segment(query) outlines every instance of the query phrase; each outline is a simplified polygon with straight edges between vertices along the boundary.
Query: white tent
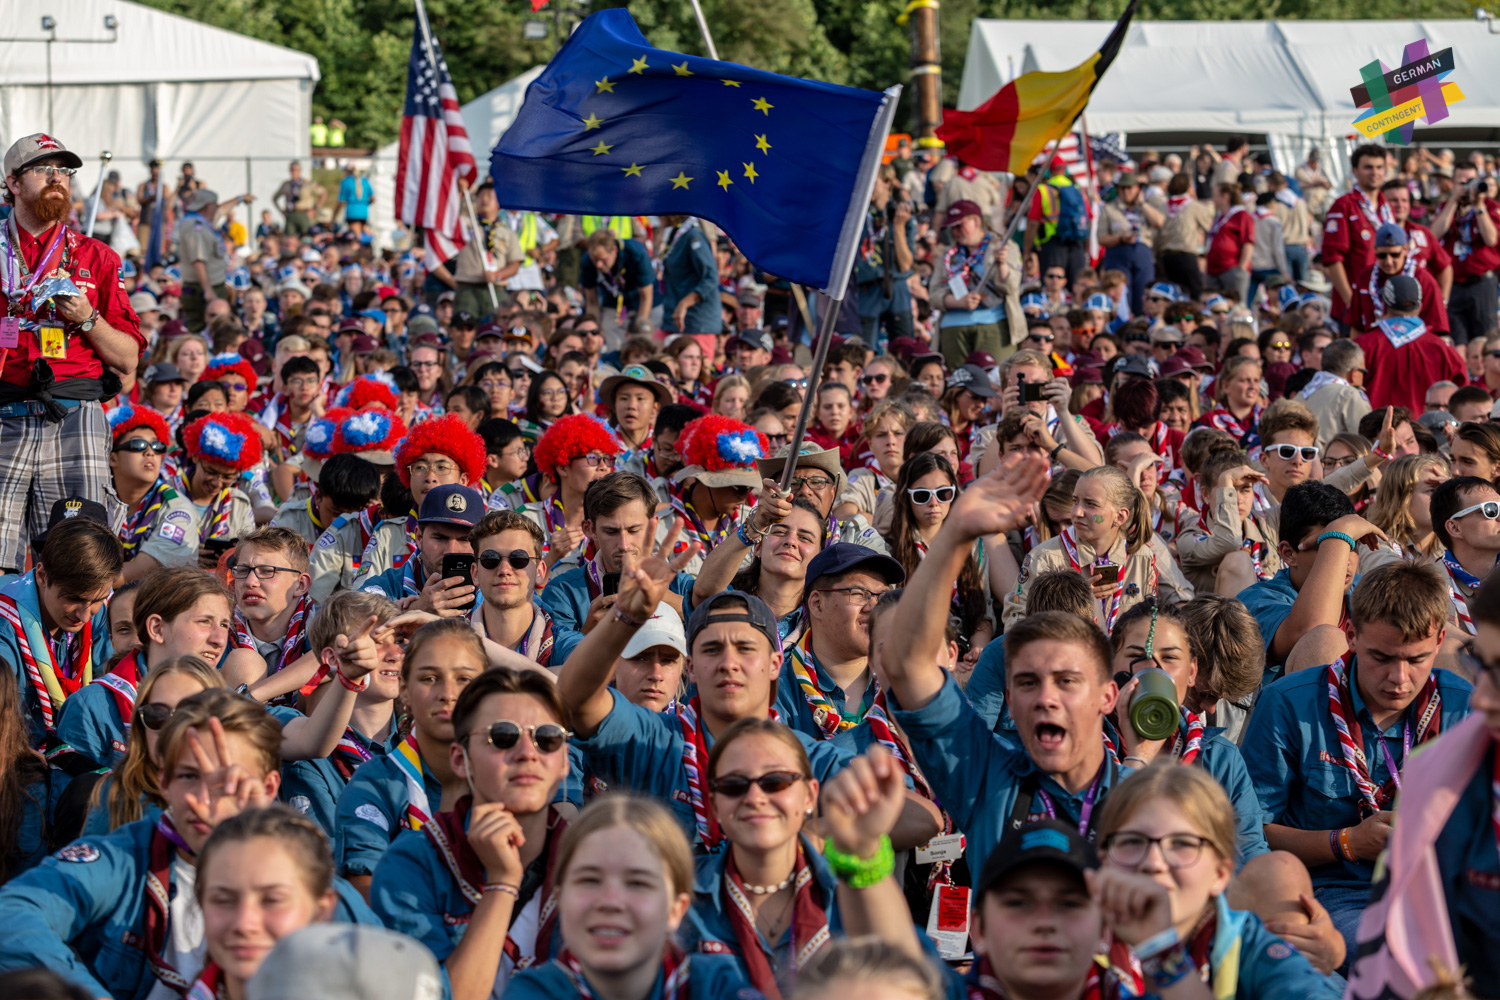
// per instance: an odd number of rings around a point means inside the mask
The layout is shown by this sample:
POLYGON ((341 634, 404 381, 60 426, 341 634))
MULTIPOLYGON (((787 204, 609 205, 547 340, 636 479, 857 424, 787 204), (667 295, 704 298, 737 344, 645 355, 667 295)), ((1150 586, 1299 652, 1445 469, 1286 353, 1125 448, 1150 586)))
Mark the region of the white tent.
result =
POLYGON ((315 57, 123 0, 0 0, 0 20, 10 38, 0 40, 0 140, 6 148, 17 137, 39 131, 51 133, 84 159, 86 167, 75 180, 75 191, 90 192, 97 178, 100 151, 113 152, 111 165, 131 187, 147 177, 150 159, 162 159, 166 176, 175 177, 182 162, 192 161, 198 176, 225 198, 250 189, 264 208, 285 176, 290 159, 308 159, 311 94, 320 74, 315 57), (42 29, 43 14, 56 20, 52 33, 42 29))
MULTIPOLYGON (((545 66, 539 65, 465 104, 460 109, 481 178, 489 175, 489 153, 516 116, 524 100, 526 89, 541 73, 545 66)), ((370 225, 380 245, 389 246, 394 242, 392 234, 396 227, 394 215, 394 193, 399 144, 393 142, 376 151, 369 172, 375 200, 371 209, 370 225)))
MULTIPOLYGON (((1287 171, 1302 161, 1313 144, 1321 146, 1325 167, 1341 171, 1356 112, 1349 89, 1361 83, 1360 67, 1379 59, 1392 68, 1400 64, 1405 45, 1425 36, 1431 52, 1453 47, 1456 82, 1467 98, 1453 107, 1441 127, 1500 127, 1500 76, 1493 69, 1500 54, 1500 38, 1472 20, 1286 21, 1146 21, 1134 20, 1117 58, 1094 93, 1086 111, 1091 133, 1129 133, 1132 146, 1148 140, 1142 133, 1266 133, 1278 168, 1287 171)), ((958 100, 959 110, 973 109, 1018 75, 1035 70, 1057 71, 1073 67, 1099 48, 1113 26, 1111 21, 974 20, 958 100)))

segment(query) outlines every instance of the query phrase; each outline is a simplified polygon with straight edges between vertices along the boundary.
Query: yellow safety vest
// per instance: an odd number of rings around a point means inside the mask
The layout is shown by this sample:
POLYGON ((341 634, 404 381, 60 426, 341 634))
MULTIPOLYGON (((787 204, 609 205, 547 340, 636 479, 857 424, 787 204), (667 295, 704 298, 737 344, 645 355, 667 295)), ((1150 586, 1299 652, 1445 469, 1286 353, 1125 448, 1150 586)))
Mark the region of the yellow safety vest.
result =
POLYGON ((621 240, 633 238, 633 225, 631 217, 620 215, 606 217, 602 216, 584 215, 581 219, 581 227, 585 239, 601 227, 607 228, 621 240))
POLYGON ((320 123, 315 123, 310 126, 311 144, 317 147, 326 147, 328 143, 328 139, 329 131, 327 125, 320 123))
POLYGON ((342 147, 345 143, 345 129, 334 127, 329 130, 328 139, 328 144, 333 147, 342 147))

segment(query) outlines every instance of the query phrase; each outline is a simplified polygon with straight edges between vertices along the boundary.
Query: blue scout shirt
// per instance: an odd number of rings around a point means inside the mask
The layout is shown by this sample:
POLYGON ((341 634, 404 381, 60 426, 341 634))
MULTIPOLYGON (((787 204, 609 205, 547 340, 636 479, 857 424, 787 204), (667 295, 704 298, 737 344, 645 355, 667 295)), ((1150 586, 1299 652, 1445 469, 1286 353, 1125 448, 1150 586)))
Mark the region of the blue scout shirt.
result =
MULTIPOLYGON (((697 850, 701 851, 688 781, 682 762, 684 740, 680 721, 675 713, 657 713, 631 703, 615 689, 609 689, 614 706, 592 738, 574 740, 583 752, 588 772, 613 788, 629 788, 661 798, 672 810, 697 850)), ((814 776, 823 784, 848 765, 854 754, 827 741, 818 741, 794 730, 808 754, 814 776)), ((705 743, 711 751, 714 737, 705 730, 705 743)))
MULTIPOLYGON (((109 811, 109 797, 114 773, 103 775, 97 787, 97 803, 89 810, 81 836, 103 836, 111 832, 111 823, 109 811)), ((154 822, 163 812, 162 807, 150 801, 143 796, 141 804, 142 810, 142 818, 154 822)))
POLYGON ((5 875, 11 878, 41 862, 48 854, 46 817, 49 803, 49 782, 46 777, 28 784, 22 789, 21 802, 21 814, 16 833, 16 842, 5 862, 5 875))
MULTIPOLYGON (((1256 750, 1245 759, 1267 822, 1302 830, 1331 830, 1357 825, 1362 821, 1359 792, 1352 771, 1344 764, 1338 736, 1330 710, 1326 666, 1290 674, 1263 688, 1245 733, 1244 745, 1256 750)), ((1404 718, 1379 732, 1358 690, 1356 660, 1351 663, 1350 689, 1362 734, 1362 748, 1370 767, 1370 780, 1379 787, 1390 776, 1386 755, 1376 743, 1382 738, 1399 769, 1404 763, 1404 718)), ((1369 888, 1374 862, 1342 860, 1309 868, 1314 888, 1329 886, 1369 888)), ((1469 683, 1454 674, 1438 668, 1434 672, 1441 701, 1441 727, 1445 731, 1468 715, 1469 683)))
MULTIPOLYGON (((765 1000, 762 994, 752 986, 732 955, 688 955, 689 1000, 765 1000)), ((570 974, 554 960, 520 973, 507 986, 504 1000, 577 1000, 581 996, 595 996, 595 992, 584 983, 585 992, 570 978, 570 974)), ((663 978, 660 972, 648 995, 653 998, 663 997, 663 978)))
MULTIPOLYGON (((543 590, 541 600, 553 615, 555 633, 564 629, 577 632, 587 617, 590 604, 585 569, 580 565, 552 578, 543 590)), ((691 597, 695 578, 689 574, 679 572, 669 587, 670 591, 682 598, 686 610, 691 597)), ((554 652, 554 662, 562 663, 554 652)))
POLYGON ((991 730, 1014 742, 1018 742, 1015 723, 1008 710, 1005 691, 1005 654, 1003 641, 998 638, 986 644, 962 692, 991 730))
POLYGON ((690 220, 674 233, 664 259, 662 279, 663 297, 662 328, 668 332, 705 333, 719 333, 722 328, 722 315, 718 281, 718 271, 713 244, 696 220, 690 220), (686 311, 686 330, 677 330, 674 314, 677 304, 689 294, 697 292, 701 301, 686 311))
MULTIPOLYGON (((38 691, 29 676, 20 650, 20 636, 12 625, 0 618, 0 656, 15 671, 21 700, 21 711, 28 728, 28 736, 33 747, 40 747, 49 734, 43 715, 38 691)), ((40 600, 33 570, 11 579, 0 588, 0 594, 14 600, 34 659, 39 663, 50 663, 52 654, 49 648, 47 635, 40 618, 40 600)), ((90 623, 92 676, 102 676, 111 653, 107 606, 102 605, 90 623)), ((53 722, 55 726, 65 702, 54 707, 53 722)), ((82 631, 72 637, 71 642, 81 641, 82 631)))
MULTIPOLYGON (((335 858, 338 872, 344 875, 373 875, 381 858, 406 825, 406 811, 409 799, 405 774, 397 765, 391 753, 365 762, 354 774, 338 797, 336 812, 335 858)), ((440 811, 443 789, 440 781, 423 766, 421 777, 427 800, 421 804, 428 816, 436 815, 440 811)))
MULTIPOLYGON (((1236 598, 1241 601, 1257 622, 1267 652, 1266 681, 1273 680, 1281 675, 1285 659, 1273 660, 1270 651, 1275 635, 1288 616, 1298 593, 1290 581, 1289 570, 1283 569, 1269 580, 1260 581, 1239 593, 1236 598)), ((1358 573, 1351 583, 1351 589, 1359 580, 1358 573)))
POLYGON ((617 307, 617 293, 622 293, 626 310, 633 314, 640 308, 640 288, 656 284, 656 279, 653 262, 644 244, 632 238, 618 241, 616 265, 612 274, 607 277, 607 284, 601 284, 598 269, 589 255, 585 253, 580 263, 579 284, 581 288, 596 290, 600 312, 614 312, 617 307))
POLYGON ((56 720, 57 739, 99 768, 111 768, 126 753, 126 720, 122 719, 116 699, 108 687, 97 682, 88 684, 68 698, 56 720))
POLYGON ((1475 983, 1500 983, 1500 927, 1496 919, 1500 912, 1500 852, 1492 819, 1496 745, 1492 743, 1474 776, 1470 780, 1434 846, 1459 960, 1475 983))
MULTIPOLYGON (((292 807, 317 822, 332 841, 337 837, 337 811, 338 801, 347 784, 331 757, 312 760, 289 761, 283 765, 280 798, 292 807)), ((390 733, 385 741, 375 741, 350 728, 345 732, 374 758, 385 757, 402 738, 393 720, 390 733)))
MULTIPOLYGON (((0 971, 43 966, 81 986, 93 997, 112 997, 116 1000, 143 1000, 157 984, 140 947, 130 942, 142 935, 149 850, 156 819, 143 819, 102 837, 83 837, 0 889, 0 971)), ((380 925, 374 913, 347 881, 335 879, 338 901, 333 921, 380 925)), ((180 970, 185 976, 195 975, 198 970, 180 970)), ((176 887, 167 885, 169 896, 176 887)))

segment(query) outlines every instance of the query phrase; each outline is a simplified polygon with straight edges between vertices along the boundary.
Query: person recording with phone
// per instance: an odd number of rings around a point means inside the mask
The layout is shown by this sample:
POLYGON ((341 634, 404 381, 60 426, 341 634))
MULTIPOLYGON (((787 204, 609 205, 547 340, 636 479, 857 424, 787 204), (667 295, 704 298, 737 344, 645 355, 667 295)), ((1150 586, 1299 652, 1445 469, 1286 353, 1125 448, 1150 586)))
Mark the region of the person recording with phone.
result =
POLYGON ((534 521, 515 511, 501 510, 487 512, 468 534, 477 561, 471 568, 471 578, 483 599, 468 614, 478 633, 544 667, 558 669, 582 638, 582 634, 559 623, 538 595, 548 578, 548 568, 543 557, 545 537, 534 521))
POLYGON ((1449 322, 1454 343, 1458 345, 1494 335, 1497 325, 1497 271, 1500 267, 1500 208, 1496 204, 1492 179, 1478 177, 1473 166, 1465 164, 1454 167, 1454 187, 1432 223, 1432 230, 1453 258, 1453 284, 1447 305, 1449 322))
POLYGON ((417 550, 403 562, 364 581, 360 589, 368 593, 381 594, 398 603, 404 611, 413 610, 433 613, 440 617, 457 617, 467 613, 473 605, 476 591, 472 580, 461 575, 449 576, 444 572, 444 557, 450 554, 473 555, 469 533, 485 513, 485 501, 475 489, 457 485, 441 485, 430 490, 422 501, 417 520, 417 550))

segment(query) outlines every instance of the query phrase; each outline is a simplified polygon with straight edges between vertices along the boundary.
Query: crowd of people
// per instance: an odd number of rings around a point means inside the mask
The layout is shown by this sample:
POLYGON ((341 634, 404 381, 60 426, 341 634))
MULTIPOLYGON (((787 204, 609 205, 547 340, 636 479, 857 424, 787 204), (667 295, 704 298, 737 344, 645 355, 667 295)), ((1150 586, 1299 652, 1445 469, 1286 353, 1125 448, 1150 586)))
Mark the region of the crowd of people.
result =
POLYGON ((7 151, 0 273, 0 810, 0 997, 138 999, 832 997, 1066 1000, 1500 996, 1500 350, 1495 293, 1500 246, 1493 160, 1397 163, 1383 146, 1353 150, 1351 190, 1336 194, 1313 161, 1288 178, 1252 156, 1245 141, 1101 170, 1084 186, 1057 160, 1012 179, 902 146, 878 175, 847 297, 840 305, 757 269, 712 224, 688 217, 553 217, 503 208, 487 183, 472 191, 480 231, 449 261, 375 249, 364 226, 309 223, 299 174, 249 250, 224 224, 225 199, 200 184, 151 192, 176 206, 165 264, 117 253, 74 227, 76 154, 41 132, 7 151), (826 309, 841 309, 819 371, 810 334, 826 309))

